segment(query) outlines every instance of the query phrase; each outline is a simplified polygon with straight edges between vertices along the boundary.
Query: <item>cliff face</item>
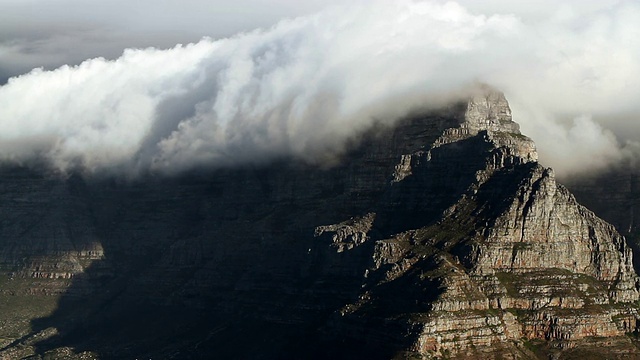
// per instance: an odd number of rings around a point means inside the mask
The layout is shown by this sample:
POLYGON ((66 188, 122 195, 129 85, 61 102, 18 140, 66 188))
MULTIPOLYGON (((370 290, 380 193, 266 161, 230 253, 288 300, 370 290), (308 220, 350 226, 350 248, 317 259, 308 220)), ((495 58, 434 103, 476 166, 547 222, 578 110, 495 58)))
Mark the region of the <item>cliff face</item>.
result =
POLYGON ((48 356, 187 358, 226 357, 239 358, 414 357, 457 357, 534 358, 547 355, 572 356, 578 353, 640 354, 627 333, 637 332, 639 281, 632 267, 632 254, 622 235, 583 206, 554 178, 553 171, 539 166, 533 142, 519 132, 503 94, 485 89, 469 100, 424 116, 407 118, 392 129, 381 128, 371 132, 334 168, 320 169, 285 161, 258 168, 215 171, 174 178, 125 183, 104 179, 56 179, 21 169, 6 169, 0 180, 2 222, 0 228, 0 299, 5 314, 1 357, 48 356))

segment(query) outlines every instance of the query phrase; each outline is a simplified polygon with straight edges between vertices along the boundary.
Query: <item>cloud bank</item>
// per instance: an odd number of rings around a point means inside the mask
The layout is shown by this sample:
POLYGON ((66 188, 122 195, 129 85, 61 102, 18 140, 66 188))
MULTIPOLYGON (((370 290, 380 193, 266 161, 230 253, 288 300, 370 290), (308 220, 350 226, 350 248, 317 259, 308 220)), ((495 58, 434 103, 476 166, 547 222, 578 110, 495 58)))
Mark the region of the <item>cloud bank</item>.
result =
POLYGON ((505 8, 492 1, 484 4, 405 0, 358 3, 330 7, 318 13, 279 22, 275 26, 216 40, 209 38, 168 49, 129 49, 113 60, 97 58, 47 71, 40 69, 10 79, 0 90, 0 159, 23 162, 42 158, 59 170, 144 172, 149 170, 170 173, 201 166, 220 166, 259 162, 283 156, 294 156, 312 162, 323 162, 340 154, 346 141, 378 121, 390 121, 418 106, 436 105, 433 101, 480 80, 504 90, 513 108, 514 120, 537 142, 543 163, 566 175, 597 169, 628 156, 637 147, 640 81, 640 4, 633 2, 563 5, 551 7, 544 3, 528 8, 505 8))

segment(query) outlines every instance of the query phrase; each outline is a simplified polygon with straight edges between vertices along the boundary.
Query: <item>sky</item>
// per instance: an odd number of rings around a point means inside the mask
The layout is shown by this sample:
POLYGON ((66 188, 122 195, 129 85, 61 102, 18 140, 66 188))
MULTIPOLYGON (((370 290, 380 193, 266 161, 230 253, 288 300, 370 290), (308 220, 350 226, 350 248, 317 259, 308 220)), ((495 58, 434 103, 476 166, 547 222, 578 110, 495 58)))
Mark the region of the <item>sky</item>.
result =
POLYGON ((283 156, 293 156, 312 163, 335 161, 344 150, 345 144, 377 121, 393 121, 415 108, 433 106, 477 82, 487 83, 505 92, 522 132, 536 140, 542 164, 553 167, 559 176, 578 176, 640 157, 640 4, 636 1, 437 1, 399 0, 395 1, 179 0, 0 0, 0 160, 28 163, 38 159, 61 171, 140 173, 151 171, 174 173, 200 166, 227 166, 263 162, 283 156))

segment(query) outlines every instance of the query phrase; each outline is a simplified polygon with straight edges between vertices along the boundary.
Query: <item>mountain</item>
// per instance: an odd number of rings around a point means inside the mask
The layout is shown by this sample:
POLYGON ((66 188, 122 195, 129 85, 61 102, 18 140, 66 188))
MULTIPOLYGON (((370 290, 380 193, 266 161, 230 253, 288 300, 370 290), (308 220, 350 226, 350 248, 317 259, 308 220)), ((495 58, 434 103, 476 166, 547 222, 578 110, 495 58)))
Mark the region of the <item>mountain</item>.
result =
POLYGON ((640 357, 636 342, 640 280, 634 271, 632 250, 617 230, 576 201, 573 195, 555 180, 553 171, 538 164, 534 142, 519 132, 504 95, 485 86, 468 99, 426 114, 412 114, 391 127, 381 124, 354 143, 338 164, 323 168, 285 159, 260 166, 192 172, 174 177, 148 177, 132 181, 74 175, 66 178, 23 167, 5 166, 0 177, 0 358, 155 358, 178 359, 216 358, 261 359, 335 358, 498 358, 502 359, 640 357))

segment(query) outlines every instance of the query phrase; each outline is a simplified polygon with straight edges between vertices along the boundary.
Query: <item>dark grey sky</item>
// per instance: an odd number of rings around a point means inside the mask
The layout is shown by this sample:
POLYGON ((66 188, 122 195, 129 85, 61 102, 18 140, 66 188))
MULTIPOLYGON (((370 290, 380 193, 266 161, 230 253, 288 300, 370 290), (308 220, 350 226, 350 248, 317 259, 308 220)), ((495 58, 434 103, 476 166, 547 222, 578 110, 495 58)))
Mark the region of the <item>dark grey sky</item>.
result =
POLYGON ((122 54, 123 49, 154 46, 162 48, 171 47, 178 43, 196 42, 204 36, 215 38, 227 37, 240 32, 271 26, 283 18, 299 16, 317 11, 330 4, 334 0, 277 0, 273 1, 257 0, 170 0, 0 0, 0 84, 5 82, 7 77, 24 73, 35 67, 54 68, 64 64, 75 64, 92 57, 116 58, 122 54))

